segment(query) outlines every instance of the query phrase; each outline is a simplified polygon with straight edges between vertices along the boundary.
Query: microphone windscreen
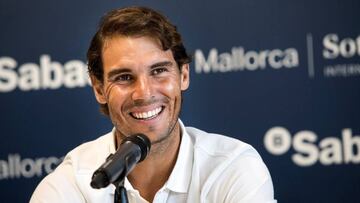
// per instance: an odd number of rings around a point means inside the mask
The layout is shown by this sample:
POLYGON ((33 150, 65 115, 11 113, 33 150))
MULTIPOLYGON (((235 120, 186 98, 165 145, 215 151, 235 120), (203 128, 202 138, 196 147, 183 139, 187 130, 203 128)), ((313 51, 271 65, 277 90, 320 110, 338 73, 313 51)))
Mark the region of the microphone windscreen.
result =
POLYGON ((141 157, 139 161, 140 162, 145 159, 149 152, 150 152, 151 144, 150 140, 146 135, 142 134, 138 133, 140 134, 135 134, 125 138, 122 142, 123 143, 127 141, 128 141, 132 142, 136 144, 140 147, 141 153, 141 157))

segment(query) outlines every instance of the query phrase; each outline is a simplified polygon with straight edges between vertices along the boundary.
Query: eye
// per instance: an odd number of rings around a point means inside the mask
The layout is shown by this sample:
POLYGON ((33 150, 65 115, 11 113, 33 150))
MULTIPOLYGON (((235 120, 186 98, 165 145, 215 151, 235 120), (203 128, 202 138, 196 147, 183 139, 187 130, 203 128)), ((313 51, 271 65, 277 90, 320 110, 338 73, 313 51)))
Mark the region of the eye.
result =
POLYGON ((153 69, 151 72, 152 75, 158 75, 162 73, 167 71, 167 68, 163 67, 158 67, 160 68, 153 69))
POLYGON ((118 82, 122 82, 131 81, 133 79, 132 75, 128 74, 123 74, 116 76, 114 79, 114 81, 118 82))

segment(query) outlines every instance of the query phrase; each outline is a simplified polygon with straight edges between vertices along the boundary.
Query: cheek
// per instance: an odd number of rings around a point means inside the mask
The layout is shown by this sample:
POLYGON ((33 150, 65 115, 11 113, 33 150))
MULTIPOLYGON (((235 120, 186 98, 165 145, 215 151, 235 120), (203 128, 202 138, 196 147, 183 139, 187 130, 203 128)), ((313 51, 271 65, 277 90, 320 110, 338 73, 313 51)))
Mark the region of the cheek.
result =
POLYGON ((110 98, 112 93, 113 93, 113 89, 116 89, 116 84, 112 83, 110 83, 105 90, 105 95, 107 100, 109 101, 110 98))
POLYGON ((177 83, 171 80, 169 80, 165 82, 161 84, 160 83, 160 87, 163 93, 164 94, 168 97, 173 99, 179 95, 180 93, 180 85, 177 83))
POLYGON ((117 112, 121 111, 122 105, 124 102, 124 98, 126 98, 123 91, 115 84, 110 84, 106 90, 106 96, 109 106, 109 108, 116 111, 117 112))

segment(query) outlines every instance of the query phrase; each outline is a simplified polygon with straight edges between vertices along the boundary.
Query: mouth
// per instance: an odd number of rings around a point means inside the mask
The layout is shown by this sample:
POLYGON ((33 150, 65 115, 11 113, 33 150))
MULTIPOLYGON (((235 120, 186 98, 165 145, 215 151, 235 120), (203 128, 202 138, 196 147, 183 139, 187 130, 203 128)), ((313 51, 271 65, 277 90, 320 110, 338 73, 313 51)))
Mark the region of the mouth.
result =
POLYGON ((156 117, 163 112, 163 111, 165 107, 163 106, 159 106, 161 107, 158 107, 152 110, 144 112, 131 112, 129 113, 131 117, 132 117, 137 120, 148 120, 152 119, 156 117))

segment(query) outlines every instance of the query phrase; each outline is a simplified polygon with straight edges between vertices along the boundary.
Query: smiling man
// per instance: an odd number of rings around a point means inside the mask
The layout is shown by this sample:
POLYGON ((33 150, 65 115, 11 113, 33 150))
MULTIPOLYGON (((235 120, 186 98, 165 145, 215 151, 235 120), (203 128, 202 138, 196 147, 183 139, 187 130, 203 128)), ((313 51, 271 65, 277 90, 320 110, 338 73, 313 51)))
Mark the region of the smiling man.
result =
POLYGON ((125 179, 129 202, 215 202, 275 202, 270 174, 257 152, 249 145, 238 140, 220 135, 207 133, 196 128, 186 127, 178 118, 181 107, 182 94, 189 86, 189 68, 190 58, 186 52, 180 36, 175 27, 161 14, 151 9, 142 7, 131 7, 112 11, 104 16, 88 50, 89 71, 95 95, 103 113, 109 117, 114 126, 113 131, 93 141, 81 145, 68 153, 63 162, 39 184, 32 197, 31 202, 113 202, 115 186, 111 185, 103 189, 92 189, 90 183, 92 174, 105 160, 110 153, 114 153, 124 138, 133 134, 142 133, 148 136, 152 144, 151 150, 147 158, 136 166, 125 179))

